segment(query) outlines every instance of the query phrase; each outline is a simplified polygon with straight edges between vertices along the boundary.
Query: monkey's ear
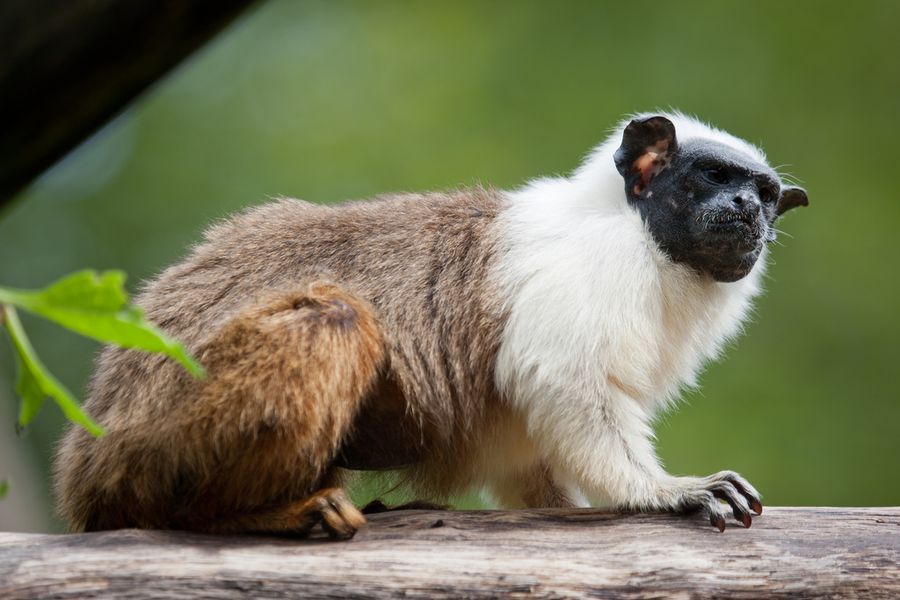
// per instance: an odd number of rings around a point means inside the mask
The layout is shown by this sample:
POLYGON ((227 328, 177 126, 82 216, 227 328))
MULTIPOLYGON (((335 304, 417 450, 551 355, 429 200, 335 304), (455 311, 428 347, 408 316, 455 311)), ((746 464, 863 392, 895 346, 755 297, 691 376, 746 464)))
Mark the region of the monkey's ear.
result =
POLYGON ((627 181, 636 195, 641 193, 654 177, 668 166, 672 156, 677 150, 677 142, 674 123, 662 116, 654 116, 645 119, 633 120, 625 128, 621 145, 615 153, 614 158, 617 170, 627 181))
POLYGON ((782 189, 781 194, 777 202, 776 211, 778 216, 795 207, 800 206, 808 206, 809 203, 806 191, 799 187, 791 186, 782 189))

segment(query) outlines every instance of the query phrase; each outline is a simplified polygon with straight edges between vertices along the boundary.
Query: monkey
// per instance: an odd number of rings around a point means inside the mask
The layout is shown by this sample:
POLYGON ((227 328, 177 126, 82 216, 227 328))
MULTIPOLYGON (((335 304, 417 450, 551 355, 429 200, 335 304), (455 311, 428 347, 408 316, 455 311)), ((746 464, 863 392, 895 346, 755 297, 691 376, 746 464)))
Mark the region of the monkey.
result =
POLYGON ((146 283, 136 300, 151 321, 184 343, 206 368, 206 378, 195 379, 166 357, 109 346, 98 357, 85 408, 108 432, 99 439, 71 426, 58 446, 54 471, 59 510, 75 532, 131 527, 306 536, 318 526, 334 539, 350 538, 367 520, 344 491, 348 474, 359 470, 394 473, 424 498, 440 501, 467 489, 479 489, 501 507, 585 507, 589 498, 626 511, 704 512, 719 531, 726 529, 726 506, 745 528, 763 511, 759 492, 734 470, 703 477, 673 476, 664 470, 653 446, 652 423, 739 332, 760 286, 778 217, 808 202, 805 189, 785 183, 758 147, 680 112, 638 114, 625 120, 568 176, 533 180, 510 192, 482 186, 439 192, 398 194, 328 206, 281 197, 214 224, 187 257, 146 283))

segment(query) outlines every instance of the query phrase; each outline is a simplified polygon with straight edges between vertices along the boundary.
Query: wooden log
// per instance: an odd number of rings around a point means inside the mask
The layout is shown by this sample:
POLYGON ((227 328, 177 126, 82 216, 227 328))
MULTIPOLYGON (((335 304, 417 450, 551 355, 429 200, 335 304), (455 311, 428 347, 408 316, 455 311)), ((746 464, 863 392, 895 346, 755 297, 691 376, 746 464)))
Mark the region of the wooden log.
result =
POLYGON ((0 3, 0 175, 0 204, 8 200, 22 187, 113 116, 138 94, 224 26, 254 0, 7 0, 0 3))
POLYGON ((595 510, 461 511, 400 511, 371 515, 369 526, 349 542, 332 542, 319 535, 307 540, 260 536, 220 537, 179 532, 126 530, 76 535, 0 534, 0 598, 48 598, 249 597, 260 598, 494 598, 498 597, 583 598, 719 597, 724 598, 900 598, 900 508, 776 508, 755 519, 750 530, 733 523, 721 535, 700 516, 624 515, 595 510))

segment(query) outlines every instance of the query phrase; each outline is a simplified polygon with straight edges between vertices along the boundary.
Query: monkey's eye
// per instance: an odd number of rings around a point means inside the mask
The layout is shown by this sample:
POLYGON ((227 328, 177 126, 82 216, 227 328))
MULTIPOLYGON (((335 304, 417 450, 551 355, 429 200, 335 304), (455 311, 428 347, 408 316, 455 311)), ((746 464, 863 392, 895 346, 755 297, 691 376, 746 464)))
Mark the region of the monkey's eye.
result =
POLYGON ((760 189, 760 198, 763 203, 774 203, 778 196, 778 192, 774 188, 770 187, 764 187, 760 189))
POLYGON ((713 184, 718 185, 724 185, 729 183, 731 179, 729 174, 725 169, 718 167, 706 167, 701 170, 701 173, 704 179, 713 184))

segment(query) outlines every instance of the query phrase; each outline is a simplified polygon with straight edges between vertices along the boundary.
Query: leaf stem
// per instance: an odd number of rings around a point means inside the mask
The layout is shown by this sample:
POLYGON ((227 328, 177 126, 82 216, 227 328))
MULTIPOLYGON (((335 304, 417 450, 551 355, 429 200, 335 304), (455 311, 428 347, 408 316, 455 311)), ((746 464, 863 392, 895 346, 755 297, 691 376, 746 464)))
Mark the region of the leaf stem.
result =
POLYGON ((25 332, 15 308, 9 305, 4 305, 5 318, 5 325, 15 348, 22 362, 23 368, 27 369, 34 377, 43 392, 48 396, 52 397, 63 412, 70 420, 83 426, 91 433, 96 436, 104 435, 104 430, 92 420, 81 408, 70 392, 48 371, 39 358, 25 332))

